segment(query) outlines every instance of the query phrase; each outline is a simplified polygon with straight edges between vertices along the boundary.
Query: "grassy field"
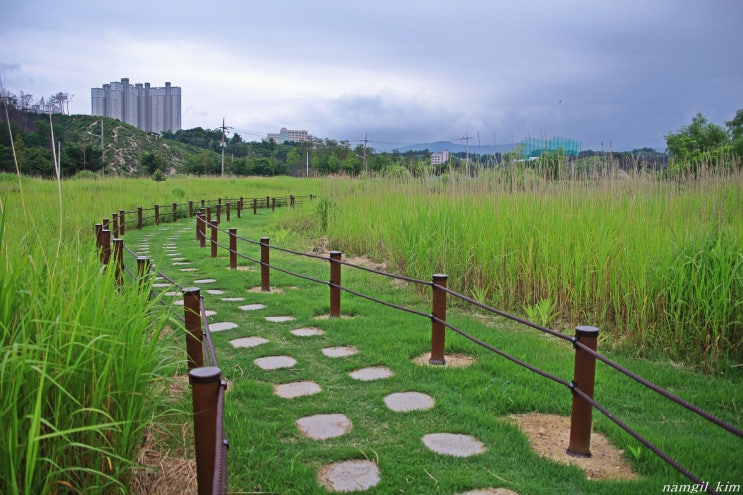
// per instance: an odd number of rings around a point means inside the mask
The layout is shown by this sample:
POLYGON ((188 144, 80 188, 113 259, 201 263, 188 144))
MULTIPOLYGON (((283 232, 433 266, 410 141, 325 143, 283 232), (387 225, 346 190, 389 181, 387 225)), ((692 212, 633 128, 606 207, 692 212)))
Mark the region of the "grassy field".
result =
POLYGON ((501 172, 483 172, 479 178, 428 178, 420 180, 369 180, 325 183, 321 204, 301 219, 289 218, 286 225, 314 236, 326 236, 336 249, 389 262, 395 271, 426 280, 434 273, 448 273, 450 287, 488 304, 522 314, 538 314, 547 324, 570 328, 580 323, 599 326, 628 352, 695 365, 709 371, 727 372, 743 363, 743 222, 743 175, 740 171, 680 181, 649 174, 615 174, 596 180, 546 181, 528 171, 512 175, 501 172))
MULTIPOLYGON (((450 286, 501 307, 522 311, 560 329, 590 323, 612 332, 620 360, 639 373, 734 424, 741 422, 740 341, 740 273, 742 192, 740 174, 692 183, 667 183, 648 177, 562 186, 524 177, 505 189, 500 177, 446 181, 248 179, 72 180, 60 184, 0 175, 1 216, 0 325, 3 352, 0 391, 4 429, 0 437, 0 491, 24 493, 125 493, 134 453, 144 428, 170 408, 146 392, 182 367, 181 332, 161 332, 175 321, 133 287, 120 292, 110 276, 103 276, 93 252, 93 225, 116 211, 221 197, 320 194, 320 201, 290 210, 242 219, 241 234, 255 239, 268 235, 274 245, 308 249, 326 235, 328 248, 390 261, 390 270, 428 279, 434 271, 449 273, 450 286), (713 376, 678 367, 670 358, 716 370, 713 376), (657 317, 664 314, 678 322, 669 331, 657 317), (645 353, 663 358, 653 362, 637 358, 645 353), (680 333, 681 324, 695 327, 694 332, 680 333)), ((221 367, 232 384, 227 401, 231 490, 285 493, 319 493, 314 469, 325 460, 366 457, 379 460, 384 482, 371 493, 449 493, 477 486, 504 486, 526 493, 656 493, 666 484, 685 480, 597 413, 596 428, 624 448, 642 479, 631 483, 587 481, 578 470, 538 458, 508 416, 527 411, 568 414, 570 397, 567 391, 533 376, 462 339, 449 338, 447 351, 473 355, 477 364, 465 370, 432 370, 415 366, 410 359, 426 350, 430 322, 375 307, 345 295, 343 312, 355 318, 318 322, 315 317, 328 311, 327 289, 277 274, 271 284, 285 288, 285 294, 250 294, 251 302, 265 302, 275 314, 293 313, 296 326, 322 326, 327 334, 311 345, 287 332, 295 326, 271 326, 262 318, 213 301, 220 319, 243 318, 243 335, 215 334, 221 367), (472 433, 488 446, 487 454, 466 461, 466 478, 460 461, 421 452, 420 434, 445 430, 472 433), (315 443, 299 436, 293 422, 303 413, 336 411, 348 413, 355 425, 350 438, 315 443), (391 414, 380 400, 387 392, 417 390, 436 397, 434 413, 391 414), (271 384, 304 378, 320 382, 327 393, 287 403, 272 394, 271 384), (274 353, 295 354, 302 366, 267 376, 254 369, 253 358, 274 353), (346 374, 356 367, 381 364, 396 370, 393 379, 360 388, 346 374), (263 335, 272 342, 256 353, 240 354, 228 344, 229 337, 263 335), (328 362, 317 358, 320 346, 355 344, 362 352, 353 358, 328 362)), ((740 442, 606 370, 599 370, 596 396, 704 480, 740 480, 740 442)), ((548 371, 570 379, 572 350, 501 321, 452 310, 450 321, 523 360, 535 360, 548 371)), ((187 234, 177 243, 185 256, 199 261, 200 270, 240 293, 258 284, 255 273, 227 272, 225 258, 210 261, 187 234)), ((424 296, 353 271, 344 272, 344 282, 361 284, 374 294, 428 310, 424 296)), ((285 260, 295 269, 327 279, 327 265, 285 260)), ((141 234, 130 230, 124 238, 134 243, 141 234)))

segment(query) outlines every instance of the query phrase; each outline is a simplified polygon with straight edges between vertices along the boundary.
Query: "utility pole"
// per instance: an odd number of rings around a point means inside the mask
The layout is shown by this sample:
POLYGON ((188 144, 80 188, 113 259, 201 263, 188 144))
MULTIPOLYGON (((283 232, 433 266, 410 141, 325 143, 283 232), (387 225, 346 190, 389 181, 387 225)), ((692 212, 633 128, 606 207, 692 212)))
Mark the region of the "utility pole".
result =
POLYGON ((223 117, 223 125, 220 127, 222 131, 222 138, 220 143, 221 151, 221 175, 224 176, 224 153, 226 145, 225 138, 225 134, 227 130, 231 130, 233 128, 225 126, 225 120, 223 117))
POLYGON ((364 147, 363 148, 363 164, 366 176, 367 174, 368 176, 368 171, 366 159, 366 152, 368 140, 368 135, 365 131, 364 147))
POLYGON ((474 138, 469 137, 467 132, 465 137, 459 139, 460 141, 464 141, 466 143, 464 144, 466 151, 466 160, 467 174, 470 175, 469 153, 468 148, 469 140, 474 138))

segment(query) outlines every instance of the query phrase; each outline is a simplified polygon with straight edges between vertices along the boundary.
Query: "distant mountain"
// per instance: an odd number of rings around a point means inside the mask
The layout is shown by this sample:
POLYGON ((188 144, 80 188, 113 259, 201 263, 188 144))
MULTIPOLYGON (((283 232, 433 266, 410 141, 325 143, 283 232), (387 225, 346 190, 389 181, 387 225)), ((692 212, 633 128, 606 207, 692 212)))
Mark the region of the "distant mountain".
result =
POLYGON ((479 146, 475 143, 469 145, 468 149, 462 144, 449 141, 439 141, 431 143, 425 143, 410 145, 394 149, 402 153, 410 151, 422 151, 427 150, 431 152, 441 152, 446 150, 452 153, 464 153, 468 151, 471 154, 493 154, 494 152, 503 153, 511 151, 516 146, 513 144, 504 144, 495 146, 491 145, 481 145, 479 146))

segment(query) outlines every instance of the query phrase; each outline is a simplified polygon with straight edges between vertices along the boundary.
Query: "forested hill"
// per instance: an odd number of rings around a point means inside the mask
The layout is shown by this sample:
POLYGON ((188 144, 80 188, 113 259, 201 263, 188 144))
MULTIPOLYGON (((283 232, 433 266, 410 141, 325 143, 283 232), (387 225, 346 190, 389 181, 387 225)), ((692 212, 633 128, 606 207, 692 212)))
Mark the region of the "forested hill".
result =
POLYGON ((12 132, 16 155, 21 172, 29 175, 54 176, 52 134, 60 161, 62 177, 69 177, 83 170, 108 174, 133 175, 151 174, 157 167, 167 172, 178 170, 190 159, 205 151, 192 146, 161 139, 155 134, 147 133, 115 119, 97 116, 52 114, 51 119, 48 114, 40 114, 9 108, 10 127, 6 122, 5 111, 0 112, 0 172, 16 172, 10 145, 9 128, 12 132))

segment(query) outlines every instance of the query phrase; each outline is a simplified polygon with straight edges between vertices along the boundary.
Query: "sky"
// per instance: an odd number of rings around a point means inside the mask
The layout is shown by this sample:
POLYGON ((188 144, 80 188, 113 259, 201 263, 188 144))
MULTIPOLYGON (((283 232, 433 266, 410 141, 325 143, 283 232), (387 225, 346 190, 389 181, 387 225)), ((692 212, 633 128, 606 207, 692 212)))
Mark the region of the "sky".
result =
POLYGON ((565 137, 580 140, 583 149, 620 150, 648 147, 665 150, 664 135, 678 130, 700 112, 712 122, 723 126, 743 104, 743 0, 373 0, 256 1, 246 0, 149 0, 105 1, 3 0, 0 9, 0 80, 6 92, 32 94, 35 100, 61 91, 71 94, 70 113, 91 114, 91 88, 127 77, 130 82, 164 86, 166 81, 182 88, 182 128, 219 128, 223 120, 246 140, 259 140, 283 127, 306 130, 313 136, 358 144, 368 138, 368 146, 380 150, 438 141, 468 142, 473 152, 477 145, 514 144, 527 137, 565 137))

